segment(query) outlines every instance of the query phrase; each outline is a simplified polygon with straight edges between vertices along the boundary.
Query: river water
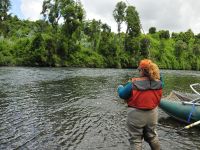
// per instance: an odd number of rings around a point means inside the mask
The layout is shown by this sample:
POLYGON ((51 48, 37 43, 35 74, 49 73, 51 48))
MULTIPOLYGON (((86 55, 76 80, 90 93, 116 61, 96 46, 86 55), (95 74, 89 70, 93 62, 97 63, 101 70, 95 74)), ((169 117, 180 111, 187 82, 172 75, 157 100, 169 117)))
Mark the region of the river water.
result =
MULTIPOLYGON (((0 150, 20 149, 24 150, 28 149, 35 150, 58 150, 62 149, 71 150, 127 150, 130 148, 129 137, 126 127, 126 119, 127 107, 123 101, 117 96, 116 89, 118 85, 124 83, 130 78, 138 75, 137 70, 131 69, 105 69, 73 68, 36 68, 14 67, 0 67, 0 150)), ((199 126, 179 133, 175 132, 186 125, 171 118, 161 110, 159 108, 159 115, 158 132, 161 144, 162 150, 189 150, 200 149, 199 126)), ((200 82, 200 72, 194 71, 179 71, 161 70, 165 81, 164 96, 168 95, 172 89, 184 92, 192 92, 188 85, 193 83, 200 82)), ((146 142, 143 147, 146 150, 150 149, 146 142)))

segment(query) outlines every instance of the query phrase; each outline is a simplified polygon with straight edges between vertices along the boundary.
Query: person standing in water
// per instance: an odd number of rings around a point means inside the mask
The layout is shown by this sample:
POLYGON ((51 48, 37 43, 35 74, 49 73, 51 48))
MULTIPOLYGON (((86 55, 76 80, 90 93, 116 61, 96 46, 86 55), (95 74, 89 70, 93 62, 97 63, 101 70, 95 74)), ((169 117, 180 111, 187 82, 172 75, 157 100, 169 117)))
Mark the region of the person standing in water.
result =
POLYGON ((158 66, 150 60, 148 59, 144 59, 142 60, 141 60, 138 67, 138 72, 139 70, 140 77, 136 78, 132 78, 125 86, 119 85, 118 88, 118 94, 120 98, 125 99, 128 105, 127 125, 129 134, 130 134, 132 143, 133 143, 134 150, 142 150, 142 143, 143 139, 147 142, 148 142, 152 150, 160 150, 160 145, 157 133, 156 132, 156 128, 158 117, 158 111, 157 106, 159 105, 162 95, 162 82, 160 79, 160 72, 158 66))

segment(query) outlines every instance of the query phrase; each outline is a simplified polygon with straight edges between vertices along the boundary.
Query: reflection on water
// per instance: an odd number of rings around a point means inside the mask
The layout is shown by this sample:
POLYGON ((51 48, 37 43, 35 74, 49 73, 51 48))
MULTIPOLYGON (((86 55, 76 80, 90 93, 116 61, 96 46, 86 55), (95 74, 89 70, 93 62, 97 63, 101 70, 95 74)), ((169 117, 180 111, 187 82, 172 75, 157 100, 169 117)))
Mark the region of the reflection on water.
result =
MULTIPOLYGON (((126 122, 126 112, 127 108, 123 101, 117 97, 116 90, 118 84, 125 83, 127 79, 138 75, 138 71, 129 69, 108 69, 52 68, 33 68, 11 67, 1 67, 0 72, 0 149, 57 149, 90 150, 98 149, 101 150, 128 150, 130 146, 128 139, 130 139, 125 126, 126 122)), ((175 132, 185 125, 170 118, 160 110, 160 117, 158 127, 158 133, 160 137, 161 145, 163 150, 174 149, 200 149, 200 141, 198 137, 200 131, 198 127, 180 133, 175 132)), ((189 85, 196 82, 200 82, 199 72, 181 71, 174 71, 164 70, 163 73, 165 81, 164 95, 167 95, 172 89, 187 92, 191 92, 189 85)), ((148 145, 144 143, 144 149, 149 149, 148 145)))

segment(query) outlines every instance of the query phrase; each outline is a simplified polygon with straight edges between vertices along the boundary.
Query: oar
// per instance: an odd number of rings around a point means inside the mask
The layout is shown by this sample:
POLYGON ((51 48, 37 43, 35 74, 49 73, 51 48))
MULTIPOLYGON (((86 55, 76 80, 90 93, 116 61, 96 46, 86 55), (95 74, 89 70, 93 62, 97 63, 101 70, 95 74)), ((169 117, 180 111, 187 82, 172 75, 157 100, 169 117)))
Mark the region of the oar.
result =
POLYGON ((184 127, 181 129, 180 129, 177 131, 172 132, 171 130, 168 131, 165 135, 165 136, 170 135, 173 133, 176 133, 181 131, 185 129, 188 129, 199 124, 200 124, 200 120, 198 121, 197 121, 184 127))
POLYGON ((190 124, 179 130, 178 131, 178 132, 184 130, 184 129, 188 129, 192 127, 200 124, 200 120, 195 122, 191 124, 190 124))

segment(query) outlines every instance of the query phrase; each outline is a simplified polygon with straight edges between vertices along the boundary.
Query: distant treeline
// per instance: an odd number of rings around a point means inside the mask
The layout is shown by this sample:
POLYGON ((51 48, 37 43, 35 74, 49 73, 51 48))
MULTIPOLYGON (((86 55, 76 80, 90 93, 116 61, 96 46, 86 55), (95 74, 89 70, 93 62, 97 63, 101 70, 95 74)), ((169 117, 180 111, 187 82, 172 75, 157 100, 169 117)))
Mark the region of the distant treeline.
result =
POLYGON ((200 34, 195 35, 190 28, 187 32, 174 33, 170 34, 168 30, 157 31, 155 27, 149 28, 149 33, 145 34, 141 34, 141 25, 139 15, 134 6, 127 5, 123 2, 118 2, 112 13, 118 27, 118 33, 111 32, 111 27, 100 20, 86 20, 84 8, 78 0, 44 0, 41 13, 44 19, 35 21, 21 20, 16 16, 9 14, 11 4, 9 0, 0 0, 0 66, 59 66, 82 67, 101 67, 124 68, 132 68, 136 67, 139 60, 143 58, 150 58, 156 62, 160 68, 167 69, 185 69, 200 70, 200 34), (121 32, 121 25, 124 21, 126 25, 126 32, 121 32))

